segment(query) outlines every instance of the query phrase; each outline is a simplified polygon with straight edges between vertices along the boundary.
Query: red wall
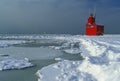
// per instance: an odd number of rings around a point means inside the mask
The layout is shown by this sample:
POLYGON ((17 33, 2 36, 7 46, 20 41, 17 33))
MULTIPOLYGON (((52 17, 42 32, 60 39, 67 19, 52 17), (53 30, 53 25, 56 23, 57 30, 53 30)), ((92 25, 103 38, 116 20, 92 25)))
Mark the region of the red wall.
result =
POLYGON ((99 35, 103 35, 104 33, 104 26, 100 25, 96 25, 98 26, 94 26, 92 27, 86 26, 86 35, 94 35, 92 36, 96 35, 94 36, 99 35))
POLYGON ((90 28, 91 27, 86 27, 86 35, 97 35, 96 30, 97 32, 97 28, 96 27, 90 28))

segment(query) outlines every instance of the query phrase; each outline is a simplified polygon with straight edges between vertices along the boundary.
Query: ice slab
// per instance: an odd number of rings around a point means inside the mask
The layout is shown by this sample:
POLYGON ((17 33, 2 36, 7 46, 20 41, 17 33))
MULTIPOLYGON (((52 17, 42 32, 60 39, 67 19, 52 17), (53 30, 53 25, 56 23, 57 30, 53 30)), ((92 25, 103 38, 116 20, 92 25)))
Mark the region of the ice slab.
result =
POLYGON ((81 50, 77 48, 70 48, 72 49, 68 49, 62 50, 66 53, 71 54, 80 54, 81 52, 81 50))
POLYGON ((0 40, 0 47, 5 47, 15 45, 27 43, 27 41, 21 40, 0 40))
POLYGON ((4 58, 4 59, 0 61, 0 71, 7 70, 21 69, 28 68, 29 67, 33 67, 34 65, 35 64, 30 63, 28 59, 29 58, 22 59, 24 60, 20 60, 13 58, 8 57, 4 58))

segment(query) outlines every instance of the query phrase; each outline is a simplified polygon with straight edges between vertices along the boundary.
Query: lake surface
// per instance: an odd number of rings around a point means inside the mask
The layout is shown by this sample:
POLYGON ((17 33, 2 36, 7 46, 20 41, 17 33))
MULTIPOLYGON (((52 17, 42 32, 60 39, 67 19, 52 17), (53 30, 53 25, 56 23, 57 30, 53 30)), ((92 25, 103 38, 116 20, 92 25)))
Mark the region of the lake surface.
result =
MULTIPOLYGON (((21 59, 28 58, 32 61, 30 62, 36 65, 36 66, 31 68, 27 68, 22 70, 14 70, 4 71, 0 71, 0 81, 37 81, 37 76, 35 74, 37 71, 38 70, 45 66, 58 62, 58 61, 55 60, 55 58, 60 58, 70 60, 80 60, 82 59, 80 55, 74 55, 66 54, 59 50, 55 50, 51 48, 45 47, 18 47, 12 46, 10 47, 0 48, 0 54, 5 54, 10 56, 14 58, 21 59)), ((1 57, 0 57, 1 60, 3 58, 1 57)))

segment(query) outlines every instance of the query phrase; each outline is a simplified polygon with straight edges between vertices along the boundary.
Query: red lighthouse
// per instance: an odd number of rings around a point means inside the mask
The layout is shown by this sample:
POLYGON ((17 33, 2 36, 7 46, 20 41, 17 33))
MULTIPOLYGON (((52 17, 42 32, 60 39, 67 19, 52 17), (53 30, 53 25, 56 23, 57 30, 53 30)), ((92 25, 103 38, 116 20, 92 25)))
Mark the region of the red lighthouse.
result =
POLYGON ((96 17, 92 14, 90 14, 90 17, 89 15, 88 20, 86 24, 86 35, 92 36, 103 35, 104 33, 104 25, 100 25, 96 23, 95 18, 96 17))

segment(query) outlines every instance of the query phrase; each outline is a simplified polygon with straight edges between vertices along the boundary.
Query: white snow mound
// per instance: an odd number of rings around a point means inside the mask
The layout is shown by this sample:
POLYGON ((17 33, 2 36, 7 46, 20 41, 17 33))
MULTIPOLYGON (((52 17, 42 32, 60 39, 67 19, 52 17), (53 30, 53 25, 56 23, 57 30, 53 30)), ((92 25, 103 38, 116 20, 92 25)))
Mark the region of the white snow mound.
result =
MULTIPOLYGON (((39 78, 38 81, 119 81, 120 79, 120 41, 120 35, 114 36, 115 35, 112 35, 108 36, 104 36, 94 37, 96 36, 91 37, 87 36, 72 36, 68 38, 64 38, 63 40, 67 39, 68 40, 73 42, 74 41, 79 41, 80 43, 79 45, 81 53, 79 53, 83 56, 84 60, 80 61, 72 61, 66 60, 50 65, 45 67, 40 70, 36 71, 38 72, 36 73, 39 78)), ((66 52, 71 52, 70 50, 66 52)))
POLYGON ((97 80, 93 77, 91 76, 93 75, 83 72, 81 72, 76 69, 81 63, 80 61, 71 61, 63 60, 65 61, 59 62, 57 63, 49 66, 37 71, 37 73, 36 73, 39 78, 38 81, 95 81, 97 80))

